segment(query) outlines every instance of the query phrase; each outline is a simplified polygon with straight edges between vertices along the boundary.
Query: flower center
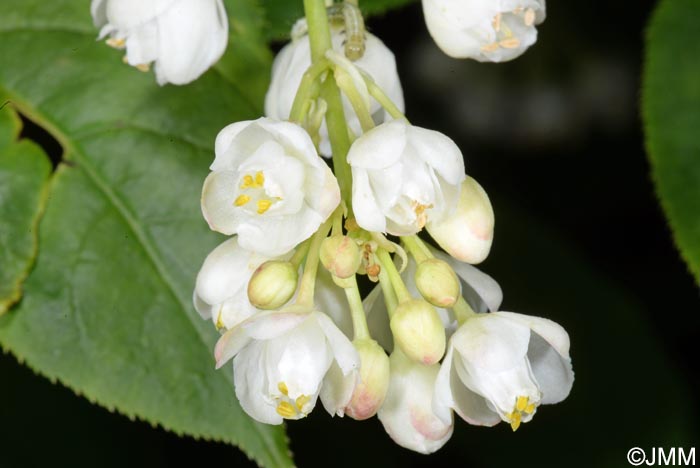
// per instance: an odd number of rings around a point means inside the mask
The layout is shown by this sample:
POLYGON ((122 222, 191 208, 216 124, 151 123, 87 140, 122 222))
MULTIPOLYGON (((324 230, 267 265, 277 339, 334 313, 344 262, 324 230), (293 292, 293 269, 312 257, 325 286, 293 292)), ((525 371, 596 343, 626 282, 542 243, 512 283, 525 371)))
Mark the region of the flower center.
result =
POLYGON ((411 206, 416 216, 416 224, 421 230, 425 225, 427 221, 427 213, 425 213, 426 210, 433 208, 433 204, 427 204, 427 205, 419 203, 419 202, 415 200, 411 202, 411 206))
POLYGON ((513 431, 515 431, 519 428, 523 418, 523 416, 527 416, 531 414, 535 411, 537 405, 529 400, 529 397, 525 396, 518 396, 512 412, 504 414, 509 422, 513 431))
POLYGON ((276 408, 277 413, 285 419, 296 419, 299 414, 303 417, 307 416, 308 411, 304 411, 304 406, 311 401, 311 397, 303 394, 292 400, 289 396, 288 386, 283 382, 278 382, 278 389, 281 395, 273 397, 279 401, 276 408))
POLYGON ((492 25, 496 35, 496 40, 481 47, 482 51, 488 53, 494 52, 500 48, 509 49, 514 49, 519 47, 521 42, 514 31, 508 24, 506 19, 517 22, 522 22, 525 27, 529 28, 535 23, 536 15, 534 8, 526 8, 519 7, 512 11, 504 13, 499 13, 495 15, 492 21, 492 25))
POLYGON ((246 206, 246 208, 255 207, 248 211, 254 211, 260 215, 264 214, 273 204, 281 200, 281 197, 277 197, 267 198, 267 193, 264 188, 265 178, 263 171, 258 171, 254 174, 245 174, 243 177, 239 187, 242 193, 234 200, 234 205, 238 207, 246 206))

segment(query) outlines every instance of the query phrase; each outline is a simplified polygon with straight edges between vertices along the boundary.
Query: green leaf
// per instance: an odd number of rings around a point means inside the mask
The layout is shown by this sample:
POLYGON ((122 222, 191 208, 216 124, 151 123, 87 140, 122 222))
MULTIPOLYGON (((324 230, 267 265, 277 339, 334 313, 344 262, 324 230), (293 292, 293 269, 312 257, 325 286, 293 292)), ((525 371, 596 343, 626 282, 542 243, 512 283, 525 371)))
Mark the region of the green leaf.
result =
MULTIPOLYGON (((23 300, 0 320, 0 344, 40 374, 62 383, 100 405, 179 433, 236 444, 260 465, 278 467, 292 465, 283 428, 256 423, 243 413, 233 392, 231 367, 215 372, 212 351, 218 335, 209 321, 202 320, 190 305, 195 276, 206 254, 223 239, 209 231, 199 209, 200 188, 213 157, 213 142, 218 131, 230 122, 258 117, 262 103, 259 88, 248 90, 247 79, 269 73, 269 58, 254 40, 261 35, 252 21, 233 32, 251 53, 230 56, 188 87, 157 86, 152 73, 142 73, 121 63, 122 53, 96 41, 87 2, 71 0, 5 0, 0 3, 0 103, 9 100, 18 111, 51 133, 64 148, 63 160, 53 176, 45 212, 39 228, 39 253, 33 270, 25 283, 23 300)), ((260 13, 253 1, 236 1, 235 6, 238 18, 254 17, 260 13)))
MULTIPOLYGON (((304 15, 302 0, 295 1, 285 0, 260 0, 265 8, 267 15, 267 37, 273 40, 285 40, 289 39, 290 31, 295 22, 304 15)), ((381 14, 389 10, 403 6, 416 0, 363 0, 359 2, 363 14, 367 16, 381 14)))
POLYGON ((43 151, 36 145, 26 140, 15 142, 21 128, 20 119, 9 105, 5 105, 0 111, 0 315, 6 312, 10 306, 19 300, 22 294, 21 286, 29 271, 37 251, 37 227, 45 200, 51 166, 43 151))
POLYGON ((648 151, 658 195, 672 229, 676 243, 695 278, 700 284, 700 133, 700 44, 697 40, 697 19, 700 15, 700 3, 695 0, 666 0, 661 2, 653 17, 648 31, 646 59, 643 88, 643 107, 648 151))

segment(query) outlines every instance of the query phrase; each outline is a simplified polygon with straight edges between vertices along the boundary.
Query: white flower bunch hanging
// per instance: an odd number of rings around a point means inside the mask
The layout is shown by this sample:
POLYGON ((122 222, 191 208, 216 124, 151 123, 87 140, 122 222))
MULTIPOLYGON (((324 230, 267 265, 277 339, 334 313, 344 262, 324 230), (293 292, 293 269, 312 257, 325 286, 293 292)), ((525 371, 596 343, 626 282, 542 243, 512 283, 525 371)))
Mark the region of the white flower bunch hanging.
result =
MULTIPOLYGON (((263 117, 229 124, 216 137, 214 158, 202 189, 201 210, 210 228, 228 237, 204 259, 193 293, 194 308, 222 334, 214 351, 217 368, 232 366, 236 397, 249 416, 268 425, 306 417, 320 402, 329 414, 362 420, 377 416, 395 443, 420 453, 432 453, 452 437, 455 413, 469 424, 489 427, 503 421, 514 430, 531 421, 542 405, 563 401, 572 389, 573 377, 567 331, 550 320, 500 310, 502 291, 494 279, 473 267, 487 257, 492 247, 495 215, 486 191, 465 169, 465 158, 455 141, 439 132, 410 124, 404 113, 404 98, 393 53, 377 37, 367 32, 356 1, 305 0, 306 18, 296 24, 291 39, 274 61, 263 117), (374 286, 363 299, 359 283, 374 286)), ((93 20, 110 46, 126 50, 125 62, 144 71, 153 65, 157 83, 185 84, 199 77, 222 56, 228 40, 228 22, 222 0, 92 0, 93 20)), ((536 26, 545 19, 545 0, 422 0, 427 27, 440 48, 453 57, 499 62, 516 58, 537 40, 536 26)))

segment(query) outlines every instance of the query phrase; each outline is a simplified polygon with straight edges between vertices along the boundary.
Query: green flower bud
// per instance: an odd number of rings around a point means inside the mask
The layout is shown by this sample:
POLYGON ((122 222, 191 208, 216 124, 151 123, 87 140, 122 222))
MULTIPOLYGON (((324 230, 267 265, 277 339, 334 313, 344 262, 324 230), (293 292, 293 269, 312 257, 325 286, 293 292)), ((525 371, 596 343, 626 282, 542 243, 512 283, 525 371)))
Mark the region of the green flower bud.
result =
POLYGON ((360 357, 360 380, 355 388, 350 402, 345 409, 345 413, 352 418, 358 420, 365 420, 375 415, 383 403, 389 386, 390 370, 389 358, 382 347, 376 341, 369 339, 355 340, 353 343, 360 357))
POLYGON ((271 309, 277 309, 290 300, 296 290, 298 281, 298 274, 297 270, 292 263, 281 261, 267 261, 258 267, 249 281, 247 290, 249 299, 252 305, 260 309, 270 310, 271 309))
POLYGON ((390 326, 395 342, 408 357, 414 361, 427 365, 433 364, 439 361, 445 353, 446 340, 444 327, 437 312, 434 307, 424 300, 418 299, 411 299, 398 305, 390 321, 390 326))
POLYGON ((324 239, 320 249, 320 259, 325 268, 333 275, 341 279, 348 278, 355 274, 360 266, 361 258, 359 249, 354 240, 347 236, 339 235, 335 235, 324 239))
POLYGON ((433 258, 424 261, 418 264, 414 278, 417 288, 423 297, 434 306, 444 308, 450 308, 455 304, 461 292, 459 279, 448 263, 439 259, 433 258))

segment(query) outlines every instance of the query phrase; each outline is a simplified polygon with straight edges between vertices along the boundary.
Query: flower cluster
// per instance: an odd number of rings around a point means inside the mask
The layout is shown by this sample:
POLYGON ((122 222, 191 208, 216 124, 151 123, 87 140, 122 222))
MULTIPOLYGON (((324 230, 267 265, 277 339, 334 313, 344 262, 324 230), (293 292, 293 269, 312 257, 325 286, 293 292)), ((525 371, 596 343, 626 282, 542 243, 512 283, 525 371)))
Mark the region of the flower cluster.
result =
MULTIPOLYGON (((215 143, 215 157, 202 191, 201 210, 211 229, 229 237, 205 259, 197 279, 193 299, 196 310, 222 333, 214 351, 217 369, 232 361, 236 396, 245 412, 267 425, 307 416, 320 401, 329 414, 363 420, 377 415, 390 437, 400 445, 425 454, 439 449, 452 436, 455 414, 472 425, 492 426, 503 420, 514 430, 531 420, 541 405, 565 400, 573 384, 568 335, 562 327, 550 320, 499 310, 503 294, 497 282, 474 267, 488 256, 494 235, 494 214, 487 193, 465 170, 463 153, 447 135, 410 124, 404 114, 403 94, 392 52, 376 37, 366 32, 356 2, 333 3, 306 1, 307 17, 295 25, 292 42, 282 49, 275 60, 263 118, 231 124, 220 131, 215 143), (358 280, 375 287, 363 300, 358 280), (324 157, 332 158, 332 171, 324 157)), ((92 0, 92 15, 111 45, 127 49, 126 62, 139 67, 155 62, 157 82, 184 83, 193 80, 217 60, 226 45, 227 20, 221 0, 162 0, 145 4, 123 0, 92 0), (169 34, 174 29, 188 30, 187 37, 169 34)), ((544 0, 423 0, 426 23, 437 44, 450 55, 497 62, 514 58, 536 41, 536 25, 544 19, 544 0)))

